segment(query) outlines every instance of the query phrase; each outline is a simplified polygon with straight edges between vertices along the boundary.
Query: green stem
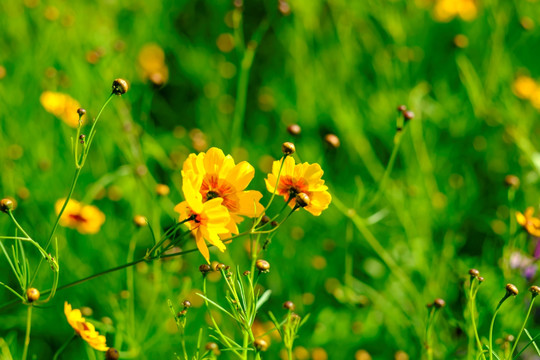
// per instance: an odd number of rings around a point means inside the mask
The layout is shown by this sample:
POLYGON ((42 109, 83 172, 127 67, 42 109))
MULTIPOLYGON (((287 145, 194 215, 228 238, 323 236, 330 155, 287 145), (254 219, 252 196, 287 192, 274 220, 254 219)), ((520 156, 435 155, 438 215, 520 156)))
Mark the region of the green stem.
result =
MULTIPOLYGON (((43 258, 47 258, 47 255, 44 249, 36 242, 32 239, 20 225, 15 218, 12 212, 10 210, 7 212, 15 226, 26 236, 26 239, 18 239, 21 240, 31 242, 40 252, 43 257, 43 258)), ((13 237, 16 238, 18 237, 13 237)))
POLYGON ((492 342, 493 336, 493 330, 496 317, 501 307, 501 306, 504 302, 509 296, 507 293, 501 300, 498 304, 496 308, 490 325, 489 338, 489 360, 493 360, 493 340, 492 342))
POLYGON ((22 360, 26 360, 28 352, 29 343, 30 343, 31 322, 32 314, 32 309, 33 307, 34 306, 30 305, 28 306, 27 317, 26 333, 25 338, 24 347, 23 351, 22 360))
POLYGON ((517 337, 516 338, 513 346, 511 350, 509 355, 509 359, 511 359, 513 354, 514 353, 517 346, 520 338, 524 330, 532 309, 536 296, 537 295, 533 295, 528 309, 527 314, 520 330, 517 337))
POLYGON ((57 360, 59 356, 76 337, 76 336, 74 333, 68 340, 67 342, 62 345, 62 347, 58 349, 58 351, 54 354, 53 359, 53 360, 57 360))
POLYGON ((369 208, 375 204, 381 196, 387 181, 392 170, 396 159, 403 135, 403 131, 401 131, 396 134, 395 139, 395 143, 388 163, 382 178, 379 184, 378 190, 372 199, 368 204, 366 208, 369 208))
POLYGON ((473 295, 473 289, 474 279, 472 279, 471 282, 469 293, 470 306, 471 320, 473 326, 475 338, 476 338, 477 345, 482 356, 484 360, 486 360, 483 350, 483 347, 479 337, 475 319, 475 295, 473 295))

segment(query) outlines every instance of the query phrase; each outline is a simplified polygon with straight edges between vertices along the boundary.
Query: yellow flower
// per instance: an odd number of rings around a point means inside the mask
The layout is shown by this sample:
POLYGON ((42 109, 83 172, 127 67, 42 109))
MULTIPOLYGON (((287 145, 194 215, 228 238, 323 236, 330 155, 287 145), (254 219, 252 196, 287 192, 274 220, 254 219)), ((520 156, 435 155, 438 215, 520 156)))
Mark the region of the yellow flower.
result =
MULTIPOLYGON (((98 232, 105 220, 105 216, 97 207, 83 204, 75 200, 70 199, 60 219, 60 225, 75 229, 82 234, 94 234, 98 232)), ((55 207, 56 214, 59 214, 66 199, 61 199, 56 202, 55 207)))
POLYGON ((95 329, 94 325, 86 321, 84 317, 83 318, 81 312, 78 308, 73 310, 71 305, 66 301, 64 305, 64 311, 66 318, 68 322, 78 335, 84 340, 93 348, 99 351, 106 352, 109 348, 106 344, 106 340, 105 336, 99 334, 95 329))
POLYGON ((477 16, 478 10, 478 6, 474 0, 437 0, 433 10, 433 15, 436 20, 442 22, 447 22, 451 20, 457 16, 461 17, 464 21, 470 21, 474 20, 477 16))
POLYGON ((327 209, 331 201, 331 196, 327 190, 327 187, 322 179, 323 171, 319 164, 313 164, 305 163, 295 165, 295 160, 291 157, 286 157, 283 166, 278 184, 277 182, 281 161, 274 161, 272 171, 265 180, 268 192, 273 193, 277 185, 276 194, 284 197, 290 207, 294 207, 295 203, 292 199, 299 193, 304 193, 308 195, 310 202, 305 208, 307 211, 316 216, 320 215, 323 210, 327 209))
MULTIPOLYGON (((227 225, 230 221, 230 216, 226 207, 222 205, 223 198, 217 198, 211 199, 203 203, 202 195, 193 186, 191 182, 184 178, 183 185, 183 192, 186 200, 175 206, 174 210, 180 214, 179 221, 190 220, 186 222, 187 227, 194 232, 197 246, 204 258, 209 262, 209 251, 207 246, 205 240, 215 246, 223 252, 226 248, 221 240, 220 236, 226 236, 229 232, 227 225)), ((202 177, 199 177, 199 187, 202 182, 202 177)))
POLYGON ((245 189, 254 177, 255 170, 250 164, 244 161, 236 164, 231 155, 225 156, 222 150, 214 147, 205 152, 207 153, 202 152, 196 155, 192 153, 184 163, 182 173, 184 182, 188 181, 192 184, 193 188, 198 190, 204 203, 214 198, 219 198, 223 199, 222 205, 226 207, 230 214, 231 219, 228 225, 229 233, 239 234, 237 224, 244 220, 241 216, 258 217, 265 208, 259 202, 263 195, 258 191, 246 191, 245 189))
POLYGON ((520 75, 514 80, 512 88, 513 91, 516 96, 522 99, 528 99, 532 98, 535 93, 538 89, 538 86, 535 80, 528 76, 520 75))
POLYGON ((81 107, 79 103, 68 95, 62 93, 46 91, 40 95, 40 101, 45 110, 63 120, 68 126, 76 128, 79 123, 79 117, 77 110, 81 107))
POLYGON ((534 211, 534 207, 528 207, 523 215, 520 211, 516 211, 516 218, 518 223, 531 235, 536 237, 540 237, 540 219, 533 217, 534 211))
POLYGON ((156 44, 151 43, 143 46, 139 53, 138 58, 139 63, 143 71, 143 77, 148 79, 156 85, 161 85, 167 82, 169 74, 168 68, 165 62, 165 54, 162 48, 156 44))

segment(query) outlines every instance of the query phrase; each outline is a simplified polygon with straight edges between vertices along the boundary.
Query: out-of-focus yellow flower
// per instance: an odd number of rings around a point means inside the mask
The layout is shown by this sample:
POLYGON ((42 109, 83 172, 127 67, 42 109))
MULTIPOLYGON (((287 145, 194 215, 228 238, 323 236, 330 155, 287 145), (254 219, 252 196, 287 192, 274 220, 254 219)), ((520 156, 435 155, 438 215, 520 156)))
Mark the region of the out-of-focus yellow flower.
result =
POLYGON ((40 97, 40 101, 45 110, 63 120, 68 126, 76 128, 79 123, 79 117, 77 110, 81 107, 79 103, 68 95, 63 93, 48 91, 44 91, 40 97))
POLYGON ((536 81, 528 76, 520 75, 514 81, 512 88, 513 91, 516 96, 522 99, 530 99, 539 88, 538 87, 536 81))
POLYGON ((138 62, 142 69, 144 78, 149 80, 156 85, 162 85, 167 82, 169 75, 169 71, 165 61, 165 54, 163 50, 159 45, 152 43, 143 46, 138 55, 138 62))
POLYGON ((222 205, 226 207, 230 214, 231 219, 227 227, 230 233, 238 234, 238 229, 237 224, 243 221, 242 216, 257 217, 261 214, 264 208, 259 202, 263 195, 258 191, 247 191, 245 190, 253 178, 255 171, 253 167, 245 161, 236 164, 231 155, 226 156, 221 149, 213 147, 209 149, 206 153, 202 152, 197 155, 191 154, 184 163, 182 173, 184 181, 190 181, 194 189, 198 189, 204 203, 214 198, 223 198, 222 205), (201 177, 203 182, 197 187, 201 177))
POLYGON ((307 211, 316 216, 320 215, 322 211, 329 207, 331 200, 331 196, 327 190, 327 187, 322 179, 323 171, 319 164, 313 164, 305 163, 297 165, 291 156, 285 158, 281 174, 277 182, 281 161, 274 161, 271 174, 268 174, 266 181, 267 190, 272 193, 276 190, 276 194, 284 197, 291 207, 295 207, 295 202, 291 201, 297 194, 302 193, 306 194, 309 198, 309 203, 305 208, 307 211))
POLYGON ((451 20, 457 16, 466 21, 470 21, 476 18, 478 13, 478 6, 475 0, 437 0, 433 9, 433 15, 436 20, 442 22, 447 22, 451 20))
POLYGON ((84 317, 83 318, 80 309, 72 309, 72 306, 66 301, 64 305, 64 311, 66 318, 68 322, 79 336, 89 344, 93 348, 100 351, 106 352, 109 348, 106 344, 106 340, 105 336, 99 334, 95 329, 94 325, 86 321, 84 317))
POLYGON ((540 219, 533 217, 534 211, 534 207, 528 207, 524 214, 518 211, 516 213, 516 218, 518 223, 531 235, 536 237, 540 237, 540 219))
MULTIPOLYGON (((105 216, 97 207, 90 205, 86 205, 72 199, 70 199, 60 219, 60 225, 75 229, 82 234, 94 234, 98 232, 105 220, 105 216)), ((56 214, 59 214, 66 199, 61 199, 56 202, 55 207, 56 214)))
POLYGON ((221 251, 225 251, 226 247, 221 240, 220 235, 224 236, 230 232, 227 226, 230 222, 230 216, 226 207, 222 205, 223 198, 213 198, 203 203, 203 199, 201 193, 195 189, 200 189, 200 185, 202 184, 203 178, 199 177, 195 187, 189 179, 183 178, 183 192, 186 200, 175 206, 174 210, 180 214, 179 221, 190 220, 186 222, 187 227, 194 232, 197 247, 209 264, 209 251, 207 246, 205 240, 215 246, 221 251))

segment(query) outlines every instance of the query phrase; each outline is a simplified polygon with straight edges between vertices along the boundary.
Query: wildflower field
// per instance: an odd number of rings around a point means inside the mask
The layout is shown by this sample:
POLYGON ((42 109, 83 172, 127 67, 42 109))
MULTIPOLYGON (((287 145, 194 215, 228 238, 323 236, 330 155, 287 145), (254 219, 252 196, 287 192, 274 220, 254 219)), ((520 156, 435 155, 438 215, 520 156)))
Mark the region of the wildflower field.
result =
POLYGON ((540 3, 536 0, 259 0, 65 1, 43 0, 3 0, 0 9, 0 360, 54 359, 282 359, 287 360, 452 359, 483 360, 540 359, 540 310, 535 303, 540 287, 540 121, 540 3))

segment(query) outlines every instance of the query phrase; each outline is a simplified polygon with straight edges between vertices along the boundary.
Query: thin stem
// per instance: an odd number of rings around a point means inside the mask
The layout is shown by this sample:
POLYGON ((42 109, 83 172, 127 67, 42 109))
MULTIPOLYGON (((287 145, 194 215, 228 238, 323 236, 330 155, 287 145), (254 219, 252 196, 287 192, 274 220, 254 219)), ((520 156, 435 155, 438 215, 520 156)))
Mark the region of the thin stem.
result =
POLYGON ((390 174, 393 168, 397 155, 401 142, 403 135, 403 131, 401 131, 396 134, 395 139, 395 143, 388 163, 382 178, 379 184, 378 190, 370 202, 368 203, 367 208, 371 207, 373 205, 377 202, 383 191, 390 174))
POLYGON ((62 345, 62 347, 58 349, 58 351, 54 354, 53 359, 53 360, 57 360, 57 359, 61 353, 65 350, 70 343, 76 338, 76 334, 74 333, 68 340, 67 342, 62 345))
POLYGON ((533 294, 527 313, 527 314, 520 330, 517 337, 516 338, 513 346, 511 350, 509 355, 509 359, 511 359, 513 354, 514 353, 517 346, 520 338, 524 330, 532 309, 537 294, 533 294))
POLYGON ((22 358, 22 360, 26 360, 28 352, 29 343, 30 343, 31 322, 32 314, 32 310, 33 306, 29 304, 27 312, 27 319, 26 332, 24 346, 22 358))
POLYGON ((501 300, 498 304, 496 308, 490 325, 489 338, 489 360, 493 360, 493 340, 492 342, 493 334, 493 330, 496 317, 501 307, 501 306, 508 297, 510 295, 506 294, 501 300))
POLYGON ((280 166, 276 180, 276 182, 274 185, 274 190, 270 199, 264 210, 259 216, 254 223, 252 230, 254 230, 256 226, 260 223, 260 221, 272 203, 275 197, 279 183, 280 178, 284 163, 288 155, 284 155, 281 160, 280 166))
POLYGON ((475 293, 473 296, 473 291, 474 277, 471 281, 471 283, 469 293, 470 306, 471 320, 473 326, 475 338, 476 338, 477 345, 484 360, 486 360, 483 350, 483 347, 479 337, 475 319, 475 293))

